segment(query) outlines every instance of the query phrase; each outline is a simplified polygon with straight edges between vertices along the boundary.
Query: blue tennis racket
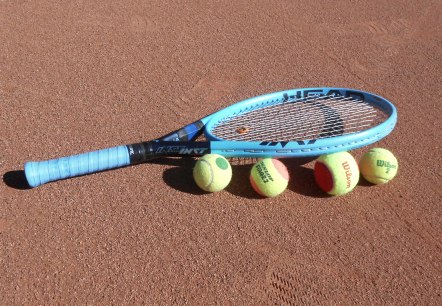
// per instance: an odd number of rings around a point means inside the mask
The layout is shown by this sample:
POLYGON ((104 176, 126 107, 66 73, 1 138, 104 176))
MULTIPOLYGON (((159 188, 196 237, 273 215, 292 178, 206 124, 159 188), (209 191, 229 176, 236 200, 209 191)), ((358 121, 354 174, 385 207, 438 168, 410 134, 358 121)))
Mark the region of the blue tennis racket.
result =
POLYGON ((188 125, 156 140, 114 147, 52 160, 25 163, 25 174, 30 186, 35 187, 48 182, 97 172, 144 162, 156 157, 173 156, 199 156, 209 153, 216 153, 227 157, 311 157, 333 152, 350 150, 371 144, 385 137, 393 130, 397 120, 397 112, 393 104, 380 96, 357 90, 341 88, 306 88, 289 90, 264 95, 244 100, 188 125), (202 133, 205 137, 205 141, 195 141, 202 133))

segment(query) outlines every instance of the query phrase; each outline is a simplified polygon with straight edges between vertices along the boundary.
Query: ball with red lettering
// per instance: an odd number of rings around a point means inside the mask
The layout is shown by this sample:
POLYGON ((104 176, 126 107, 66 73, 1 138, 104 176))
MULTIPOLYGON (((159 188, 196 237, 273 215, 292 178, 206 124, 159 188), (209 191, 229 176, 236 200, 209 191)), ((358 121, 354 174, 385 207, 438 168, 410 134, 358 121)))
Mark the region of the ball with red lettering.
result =
POLYGON ((360 174, 357 162, 351 154, 347 152, 339 152, 335 153, 320 156, 317 160, 314 167, 314 172, 316 183, 322 190, 331 195, 342 195, 352 191, 359 181, 360 174))

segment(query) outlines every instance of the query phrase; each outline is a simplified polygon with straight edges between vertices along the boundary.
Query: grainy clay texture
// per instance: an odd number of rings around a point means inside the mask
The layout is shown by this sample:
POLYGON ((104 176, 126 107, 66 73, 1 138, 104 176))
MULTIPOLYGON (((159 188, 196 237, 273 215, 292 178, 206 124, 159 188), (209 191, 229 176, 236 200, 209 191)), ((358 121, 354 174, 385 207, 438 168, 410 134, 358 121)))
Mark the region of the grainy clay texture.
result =
MULTIPOLYGON (((54 305, 58 304, 125 305, 294 305, 313 304, 442 305, 441 140, 441 76, 442 72, 441 1, 358 0, 354 1, 50 1, 0 0, 0 222, 0 305, 54 305), (312 160, 284 160, 292 177, 287 191, 277 198, 265 199, 256 195, 247 180, 252 161, 232 161, 234 178, 226 190, 215 194, 202 193, 192 179, 193 159, 163 159, 140 165, 56 182, 28 190, 22 181, 24 163, 155 138, 226 106, 249 97, 280 90, 316 86, 349 87, 376 93, 389 99, 398 107, 398 125, 391 135, 374 145, 390 149, 399 158, 399 175, 386 185, 372 186, 362 180, 352 193, 339 197, 328 197, 315 186, 312 160)), ((351 151, 358 159, 368 148, 351 151)))

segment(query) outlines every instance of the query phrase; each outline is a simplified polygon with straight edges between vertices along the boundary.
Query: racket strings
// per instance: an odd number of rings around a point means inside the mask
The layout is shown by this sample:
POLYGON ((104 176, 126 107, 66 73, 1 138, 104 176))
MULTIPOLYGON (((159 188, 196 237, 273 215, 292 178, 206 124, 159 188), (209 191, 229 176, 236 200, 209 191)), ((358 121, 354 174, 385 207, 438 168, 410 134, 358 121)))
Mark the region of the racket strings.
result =
MULTIPOLYGON (((334 111, 337 110, 344 110, 344 106, 340 108, 336 107, 333 109, 322 109, 325 116, 328 116, 328 120, 324 122, 320 120, 316 121, 313 121, 308 117, 315 114, 310 110, 305 112, 302 116, 298 113, 291 112, 287 113, 286 121, 293 122, 293 125, 288 127, 292 129, 285 131, 292 134, 295 130, 299 134, 301 134, 312 129, 317 129, 321 127, 325 128, 329 128, 333 127, 335 129, 343 127, 337 124, 340 120, 346 120, 348 127, 356 125, 359 123, 365 122, 369 123, 376 115, 374 110, 370 109, 368 113, 366 108, 355 108, 354 112, 351 117, 345 113, 341 116, 334 111)), ((260 134, 266 130, 275 126, 279 118, 275 116, 269 120, 265 121, 257 128, 253 130, 253 133, 260 134)))
POLYGON ((380 110, 365 101, 353 97, 331 96, 311 96, 304 98, 293 99, 243 113, 238 115, 227 117, 217 123, 210 133, 216 137, 227 140, 254 141, 297 141, 338 136, 362 131, 378 124, 386 119, 386 115, 380 110))
MULTIPOLYGON (((284 104, 273 105, 264 109, 261 109, 260 112, 255 112, 253 115, 253 121, 258 121, 262 119, 263 125, 274 125, 276 121, 280 121, 282 116, 286 116, 286 121, 290 121, 297 125, 303 126, 306 120, 302 120, 310 117, 308 116, 314 115, 317 111, 318 104, 313 103, 305 105, 303 105, 302 112, 298 111, 301 110, 301 106, 298 104, 294 105, 293 102, 284 102, 284 104)), ((235 117, 235 123, 239 124, 242 123, 246 124, 250 122, 252 118, 250 113, 246 113, 235 117)), ((340 106, 343 107, 347 106, 343 103, 334 105, 337 110, 340 106)), ((312 101, 312 99, 305 99, 302 103, 306 103, 312 101)), ((231 119, 232 118, 226 118, 224 122, 231 119)), ((326 111, 325 109, 325 113, 329 113, 332 111, 326 111)), ((260 129, 256 129, 257 132, 260 129)))

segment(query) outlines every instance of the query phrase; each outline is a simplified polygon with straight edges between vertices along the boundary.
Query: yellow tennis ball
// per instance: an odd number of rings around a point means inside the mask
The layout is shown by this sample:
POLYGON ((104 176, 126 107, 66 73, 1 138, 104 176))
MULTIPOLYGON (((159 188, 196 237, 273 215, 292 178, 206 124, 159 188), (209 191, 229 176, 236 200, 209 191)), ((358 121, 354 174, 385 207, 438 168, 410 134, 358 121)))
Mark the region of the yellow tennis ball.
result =
POLYGON ((193 169, 193 176, 196 183, 202 190, 210 192, 216 192, 224 189, 230 183, 232 176, 232 169, 230 164, 227 159, 220 155, 216 154, 206 154, 201 158, 197 161, 193 169))
POLYGON ((374 184, 382 184, 386 183, 395 177, 397 173, 398 169, 398 162, 395 156, 391 152, 386 149, 380 148, 373 148, 363 155, 360 161, 359 165, 362 176, 368 181, 374 184))
POLYGON ((342 195, 352 191, 357 184, 359 180, 360 175, 357 162, 351 154, 347 152, 339 152, 320 156, 317 160, 314 167, 314 173, 316 182, 321 189, 331 195, 342 195))
POLYGON ((254 190, 259 194, 266 197, 274 197, 280 194, 287 188, 289 179, 289 175, 287 169, 284 164, 280 160, 270 158, 266 158, 261 160, 254 165, 251 170, 250 177, 250 182, 254 190))

